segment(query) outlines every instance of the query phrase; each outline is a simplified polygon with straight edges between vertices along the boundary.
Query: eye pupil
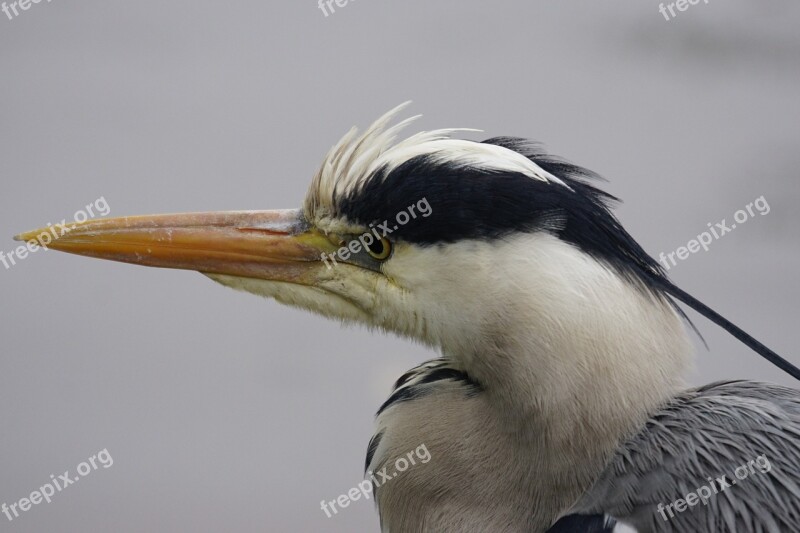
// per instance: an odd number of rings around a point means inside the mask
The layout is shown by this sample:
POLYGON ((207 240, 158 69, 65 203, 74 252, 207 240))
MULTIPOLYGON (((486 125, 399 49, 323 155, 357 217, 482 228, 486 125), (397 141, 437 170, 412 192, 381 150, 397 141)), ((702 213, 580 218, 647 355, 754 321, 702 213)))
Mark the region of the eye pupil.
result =
POLYGON ((383 240, 379 240, 370 244, 368 247, 369 252, 370 252, 374 255, 380 256, 384 253, 385 247, 383 240))
POLYGON ((391 253, 391 242, 385 238, 381 238, 381 239, 374 241, 367 246, 367 251, 370 255, 373 258, 380 261, 387 259, 391 253))

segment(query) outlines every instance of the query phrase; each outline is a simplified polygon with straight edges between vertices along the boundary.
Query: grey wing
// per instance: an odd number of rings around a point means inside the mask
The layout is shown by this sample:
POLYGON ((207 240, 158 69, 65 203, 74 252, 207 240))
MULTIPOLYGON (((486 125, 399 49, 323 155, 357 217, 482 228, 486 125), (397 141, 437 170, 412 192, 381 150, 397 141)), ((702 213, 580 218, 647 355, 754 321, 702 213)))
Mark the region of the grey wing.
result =
POLYGON ((588 515, 606 513, 640 532, 775 532, 800 531, 800 392, 786 387, 763 383, 739 381, 717 383, 683 392, 652 417, 640 432, 620 447, 594 485, 569 512, 588 515))

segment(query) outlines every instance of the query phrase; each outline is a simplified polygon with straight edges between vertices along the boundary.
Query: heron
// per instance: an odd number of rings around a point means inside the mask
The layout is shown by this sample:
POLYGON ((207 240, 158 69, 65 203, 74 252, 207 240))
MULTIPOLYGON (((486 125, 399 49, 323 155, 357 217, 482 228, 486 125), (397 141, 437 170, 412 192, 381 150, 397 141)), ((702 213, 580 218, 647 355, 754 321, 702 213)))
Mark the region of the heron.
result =
MULTIPOLYGON (((690 389, 685 379, 693 357, 688 318, 677 302, 695 309, 784 370, 800 376, 793 365, 674 284, 612 214, 615 198, 596 187, 597 174, 549 154, 541 145, 510 136, 471 141, 456 128, 424 131, 400 139, 400 132, 419 116, 399 120, 406 103, 388 112, 361 133, 355 127, 331 148, 312 180, 301 209, 152 215, 92 220, 77 224, 48 247, 69 253, 148 266, 197 271, 223 285, 346 322, 357 323, 419 341, 437 351, 439 356, 403 374, 376 415, 376 430, 367 448, 366 471, 373 474, 424 442, 433 459, 373 488, 383 532, 545 532, 611 531, 622 524, 642 532, 773 532, 797 530, 800 517, 800 394, 793 388, 752 381, 726 381, 690 389), (769 472, 752 468, 762 457, 769 465, 769 472), (745 465, 749 478, 733 477, 745 465)), ((37 242, 38 229, 15 238, 37 242)))

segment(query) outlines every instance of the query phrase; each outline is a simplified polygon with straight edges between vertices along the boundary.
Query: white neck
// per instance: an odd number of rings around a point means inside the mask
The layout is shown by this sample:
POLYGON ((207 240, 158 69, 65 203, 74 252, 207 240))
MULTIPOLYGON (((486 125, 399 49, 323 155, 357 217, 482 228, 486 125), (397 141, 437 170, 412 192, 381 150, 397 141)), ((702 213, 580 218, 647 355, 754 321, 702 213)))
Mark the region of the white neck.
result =
POLYGON ((424 274, 408 274, 402 282, 414 284, 419 309, 427 309, 431 321, 409 321, 408 335, 427 336, 426 341, 441 347, 444 355, 460 363, 468 374, 482 385, 498 419, 520 456, 533 461, 539 502, 545 514, 564 511, 592 482, 621 441, 640 427, 652 413, 684 385, 683 378, 690 365, 691 346, 680 317, 667 301, 628 281, 578 249, 546 233, 519 235, 494 243, 472 242, 422 250, 408 261, 425 262, 424 274), (433 266, 444 264, 459 270, 457 280, 449 281, 446 275, 431 274, 433 266), (491 298, 487 298, 487 287, 491 287, 491 298))

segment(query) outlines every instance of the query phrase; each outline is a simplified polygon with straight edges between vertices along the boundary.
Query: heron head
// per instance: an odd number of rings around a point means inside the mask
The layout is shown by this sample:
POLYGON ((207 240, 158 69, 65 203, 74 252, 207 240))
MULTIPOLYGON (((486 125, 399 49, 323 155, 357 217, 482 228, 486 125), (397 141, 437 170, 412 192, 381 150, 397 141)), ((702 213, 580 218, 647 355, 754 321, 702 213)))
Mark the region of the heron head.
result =
MULTIPOLYGON (((511 321, 524 317, 569 327, 553 306, 563 302, 565 313, 576 314, 574 297, 593 306, 585 296, 605 284, 647 284, 648 275, 661 272, 658 266, 619 225, 605 204, 611 198, 585 182, 589 172, 545 154, 538 146, 513 138, 496 138, 478 142, 451 138, 456 129, 422 132, 395 143, 398 132, 416 117, 391 125, 402 106, 384 115, 362 134, 353 129, 332 148, 313 179, 302 208, 291 210, 203 213, 115 218, 80 222, 48 247, 82 255, 149 266, 195 270, 226 286, 266 296, 337 319, 365 323, 444 348, 474 345, 475 339, 496 339, 511 321)), ((39 230, 17 236, 22 240, 38 240, 39 230)))

